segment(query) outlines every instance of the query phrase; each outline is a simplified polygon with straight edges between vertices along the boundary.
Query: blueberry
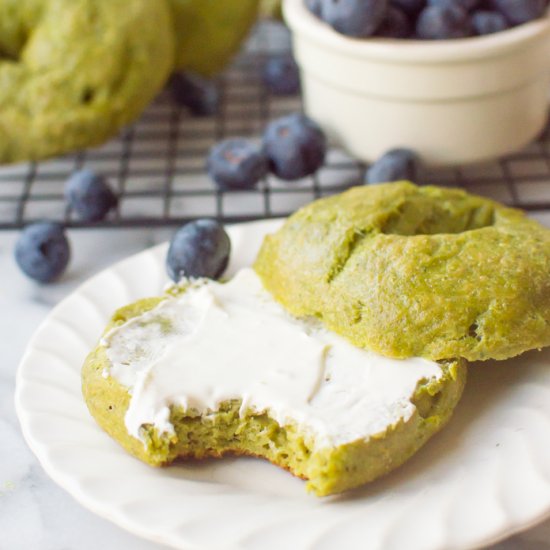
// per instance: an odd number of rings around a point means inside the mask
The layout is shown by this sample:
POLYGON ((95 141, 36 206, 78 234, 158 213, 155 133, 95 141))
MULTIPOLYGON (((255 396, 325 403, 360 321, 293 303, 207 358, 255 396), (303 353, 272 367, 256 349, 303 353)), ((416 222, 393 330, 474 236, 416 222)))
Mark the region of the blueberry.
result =
POLYGON ((491 0, 492 7, 502 13, 511 25, 518 25, 542 17, 545 11, 547 3, 547 0, 491 0))
POLYGON ((276 95, 293 95, 298 93, 300 89, 300 80, 298 66, 291 55, 279 55, 268 58, 263 67, 262 76, 263 82, 270 92, 276 95))
POLYGON ((212 82, 192 73, 175 73, 170 80, 169 87, 174 101, 180 106, 188 108, 191 113, 198 117, 215 115, 219 109, 220 98, 217 86, 212 82))
POLYGON ((377 36, 389 38, 406 38, 411 35, 412 29, 409 19, 405 12, 395 7, 390 7, 388 11, 385 19, 377 33, 377 36))
POLYGON ((419 38, 431 40, 436 40, 462 38, 471 35, 471 24, 467 12, 458 6, 429 6, 421 12, 418 18, 416 26, 416 31, 419 38))
POLYGON ((106 178, 88 169, 84 169, 73 173, 66 183, 65 188, 65 197, 69 205, 76 214, 84 221, 91 222, 102 220, 106 216, 109 211, 117 205, 118 199, 107 182, 106 178))
POLYGON ((239 138, 225 140, 212 147, 207 160, 207 169, 210 176, 221 189, 251 189, 268 173, 268 161, 262 148, 247 140, 239 138))
POLYGON ((295 113, 275 120, 268 125, 264 133, 264 149, 269 160, 270 170, 281 179, 288 180, 294 180, 312 174, 323 164, 327 148, 326 137, 317 124, 307 117, 299 113, 295 113))
POLYGON ((390 0, 390 3, 395 7, 400 9, 406 13, 410 16, 415 16, 424 8, 426 4, 426 0, 390 0))
POLYGON ((305 2, 307 9, 317 16, 320 17, 322 16, 322 1, 324 0, 305 0, 305 2))
POLYGON ((373 35, 383 22, 388 6, 388 0, 323 0, 322 7, 322 18, 337 31, 348 36, 359 37, 365 37, 373 35))
POLYGON ((416 182, 419 165, 419 159, 415 152, 404 148, 398 148, 389 151, 373 163, 368 170, 366 174, 366 183, 371 184, 391 182, 403 180, 416 182))
POLYGON ((180 228, 172 237, 166 259, 166 266, 168 274, 174 282, 178 282, 182 277, 193 278, 205 277, 215 279, 222 275, 227 266, 230 253, 230 240, 222 225, 217 221, 209 219, 200 219, 189 223, 180 228))
POLYGON ((469 11, 477 7, 481 0, 428 0, 428 4, 432 6, 449 7, 457 7, 467 11, 469 11))
POLYGON ((30 278, 43 283, 51 282, 59 277, 66 270, 70 257, 70 246, 62 225, 54 222, 37 222, 24 228, 16 243, 15 250, 15 260, 22 271, 30 278))
POLYGON ((494 11, 489 11, 482 10, 472 13, 472 25, 476 34, 481 35, 486 35, 506 30, 509 26, 505 18, 501 13, 494 11))

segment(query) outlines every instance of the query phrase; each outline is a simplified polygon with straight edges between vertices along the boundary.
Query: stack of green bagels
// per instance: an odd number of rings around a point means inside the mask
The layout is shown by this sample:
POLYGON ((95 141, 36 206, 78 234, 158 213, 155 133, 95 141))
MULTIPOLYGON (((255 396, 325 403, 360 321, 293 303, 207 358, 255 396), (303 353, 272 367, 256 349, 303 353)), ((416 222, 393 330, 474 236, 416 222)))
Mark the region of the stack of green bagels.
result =
POLYGON ((236 50, 256 18, 259 0, 0 0, 0 163, 42 159, 102 143, 139 115, 163 86, 173 70, 186 69, 210 76, 221 69, 236 50))

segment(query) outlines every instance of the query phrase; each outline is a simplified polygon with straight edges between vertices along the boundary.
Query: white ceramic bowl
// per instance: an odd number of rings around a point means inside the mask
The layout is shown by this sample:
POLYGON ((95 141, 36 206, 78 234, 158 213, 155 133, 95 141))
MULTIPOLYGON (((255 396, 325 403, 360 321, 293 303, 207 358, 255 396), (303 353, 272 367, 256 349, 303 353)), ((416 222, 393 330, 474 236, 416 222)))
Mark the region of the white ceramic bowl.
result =
POLYGON ((303 0, 284 0, 284 16, 293 33, 294 53, 301 70, 306 113, 319 122, 332 138, 359 159, 370 162, 392 147, 406 146, 418 151, 426 162, 437 165, 468 163, 494 158, 525 146, 544 128, 548 115, 550 83, 550 16, 489 36, 447 41, 424 41, 377 39, 354 39, 339 34, 307 10, 303 0))

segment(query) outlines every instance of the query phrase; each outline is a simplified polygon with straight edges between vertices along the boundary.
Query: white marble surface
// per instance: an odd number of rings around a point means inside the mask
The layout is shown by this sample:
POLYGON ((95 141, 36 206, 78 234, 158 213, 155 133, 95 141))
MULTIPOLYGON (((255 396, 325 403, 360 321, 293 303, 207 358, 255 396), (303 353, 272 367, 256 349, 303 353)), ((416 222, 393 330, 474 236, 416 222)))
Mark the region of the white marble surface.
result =
MULTIPOLYGON (((0 550, 125 550, 154 550, 162 547, 137 538, 87 511, 48 478, 22 439, 14 409, 13 400, 16 370, 19 360, 32 333, 54 305, 88 277, 114 262, 165 239, 169 233, 163 230, 100 230, 94 231, 72 231, 70 235, 73 257, 68 271, 58 284, 39 286, 28 280, 19 272, 12 258, 12 251, 16 236, 13 232, 0 233, 0 363, 0 550)), ((550 550, 550 520, 543 524, 493 547, 493 550, 550 550)), ((550 222, 550 214, 542 220, 550 222)))

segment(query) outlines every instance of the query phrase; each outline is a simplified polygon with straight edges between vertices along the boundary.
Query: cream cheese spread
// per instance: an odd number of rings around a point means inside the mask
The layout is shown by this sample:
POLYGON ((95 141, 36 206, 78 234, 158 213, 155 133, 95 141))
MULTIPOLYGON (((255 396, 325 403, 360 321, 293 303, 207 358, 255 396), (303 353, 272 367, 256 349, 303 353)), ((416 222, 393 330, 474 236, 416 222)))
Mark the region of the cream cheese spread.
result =
POLYGON ((176 405, 203 413, 215 412, 224 401, 241 400, 241 411, 266 412, 281 425, 298 425, 313 436, 317 447, 338 445, 383 433, 390 426, 410 418, 415 409, 411 399, 419 381, 442 377, 441 367, 437 363, 419 358, 403 360, 390 359, 353 346, 343 338, 325 329, 317 319, 294 319, 270 296, 253 270, 246 267, 227 283, 204 280, 192 282, 187 290, 178 296, 169 296, 157 306, 107 333, 102 341, 110 363, 108 374, 130 390, 131 398, 125 421, 129 434, 138 438, 143 424, 153 424, 160 433, 173 433, 169 407, 176 405))

